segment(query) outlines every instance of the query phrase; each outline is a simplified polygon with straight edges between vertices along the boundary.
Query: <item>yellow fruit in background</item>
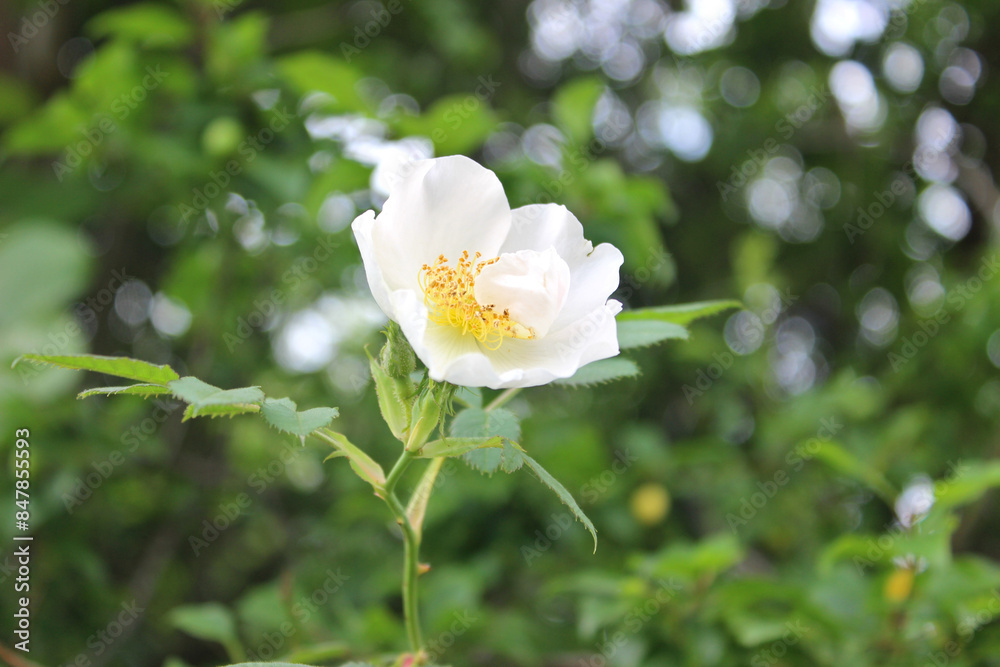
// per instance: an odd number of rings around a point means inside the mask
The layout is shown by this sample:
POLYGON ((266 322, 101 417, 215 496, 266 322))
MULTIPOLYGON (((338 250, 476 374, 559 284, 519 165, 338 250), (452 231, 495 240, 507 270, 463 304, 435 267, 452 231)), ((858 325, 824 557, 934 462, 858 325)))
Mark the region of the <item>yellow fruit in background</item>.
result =
POLYGON ((647 525, 654 525, 662 522, 669 512, 671 501, 669 493, 663 485, 655 483, 646 483, 634 490, 630 499, 630 509, 633 516, 638 522, 647 525))
POLYGON ((902 602, 909 598, 913 586, 915 575, 914 570, 907 568, 901 568, 894 571, 886 580, 884 587, 884 595, 887 600, 891 602, 902 602))

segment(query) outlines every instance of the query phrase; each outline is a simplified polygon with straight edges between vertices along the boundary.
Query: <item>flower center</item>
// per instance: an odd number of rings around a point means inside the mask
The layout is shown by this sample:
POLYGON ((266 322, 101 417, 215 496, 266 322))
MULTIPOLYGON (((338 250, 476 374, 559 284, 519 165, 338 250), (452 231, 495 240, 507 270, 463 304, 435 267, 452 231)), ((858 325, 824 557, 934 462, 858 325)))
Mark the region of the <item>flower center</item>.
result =
POLYGON ((498 312, 493 304, 479 304, 475 297, 475 280, 483 268, 497 262, 499 258, 480 261, 481 253, 477 252, 471 259, 467 250, 463 252, 455 267, 448 266, 449 260, 443 255, 439 256, 433 265, 423 264, 418 278, 429 312, 429 319, 436 324, 460 328, 463 334, 470 333, 489 350, 498 350, 505 338, 534 339, 534 331, 511 319, 508 309, 498 312))

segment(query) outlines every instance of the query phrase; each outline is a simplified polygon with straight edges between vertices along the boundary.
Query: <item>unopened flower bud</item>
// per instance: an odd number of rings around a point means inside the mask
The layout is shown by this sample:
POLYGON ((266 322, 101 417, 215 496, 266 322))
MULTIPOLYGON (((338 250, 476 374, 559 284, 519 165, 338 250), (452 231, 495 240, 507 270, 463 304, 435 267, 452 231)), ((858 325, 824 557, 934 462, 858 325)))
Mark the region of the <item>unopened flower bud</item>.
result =
POLYGON ((390 375, 386 370, 383 364, 370 357, 370 368, 375 386, 379 405, 383 418, 396 438, 404 442, 406 441, 405 434, 410 424, 414 390, 412 383, 408 377, 397 378, 390 375))
POLYGON ((390 377, 397 378, 407 378, 415 370, 416 360, 414 352, 398 325, 392 321, 384 332, 387 340, 380 353, 380 359, 382 366, 390 377))
POLYGON ((437 427, 441 417, 443 398, 431 382, 431 386, 427 386, 417 399, 413 407, 409 435, 406 446, 407 450, 416 450, 423 446, 437 427))

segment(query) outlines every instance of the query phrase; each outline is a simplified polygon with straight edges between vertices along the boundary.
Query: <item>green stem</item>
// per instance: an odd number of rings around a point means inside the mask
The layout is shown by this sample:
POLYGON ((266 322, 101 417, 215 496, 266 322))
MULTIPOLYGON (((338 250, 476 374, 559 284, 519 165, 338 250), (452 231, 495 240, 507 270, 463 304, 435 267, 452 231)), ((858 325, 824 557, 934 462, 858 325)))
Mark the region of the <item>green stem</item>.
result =
POLYGON ((414 654, 419 654, 424 646, 419 621, 417 586, 420 537, 414 529, 403 506, 394 492, 394 488, 412 460, 413 453, 405 449, 387 477, 384 487, 386 502, 401 527, 404 539, 403 600, 404 621, 411 649, 414 654))
POLYGON ((485 409, 488 412, 498 408, 504 405, 520 392, 522 388, 514 387, 516 388, 508 388, 498 395, 493 401, 489 403, 485 409))
POLYGON ((387 497, 393 494, 396 485, 407 468, 412 461, 413 455, 412 451, 404 449, 400 457, 393 466, 388 475, 385 482, 384 487, 387 497))

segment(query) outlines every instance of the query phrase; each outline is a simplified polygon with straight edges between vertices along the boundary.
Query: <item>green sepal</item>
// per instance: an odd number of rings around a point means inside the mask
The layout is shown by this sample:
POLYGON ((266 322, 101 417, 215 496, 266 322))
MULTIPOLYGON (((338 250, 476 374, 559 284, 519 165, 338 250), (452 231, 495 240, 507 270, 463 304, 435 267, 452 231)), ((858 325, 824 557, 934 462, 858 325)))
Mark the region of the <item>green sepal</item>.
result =
POLYGON ((428 440, 438 426, 443 412, 443 406, 447 399, 439 388, 441 386, 429 381, 414 403, 408 436, 406 442, 406 450, 418 451, 428 440))
POLYGON ((408 377, 399 378, 391 376, 386 370, 381 363, 369 355, 371 373, 375 386, 379 406, 383 419, 389 427, 394 436, 402 442, 406 443, 406 433, 410 425, 413 402, 414 387, 408 377))

